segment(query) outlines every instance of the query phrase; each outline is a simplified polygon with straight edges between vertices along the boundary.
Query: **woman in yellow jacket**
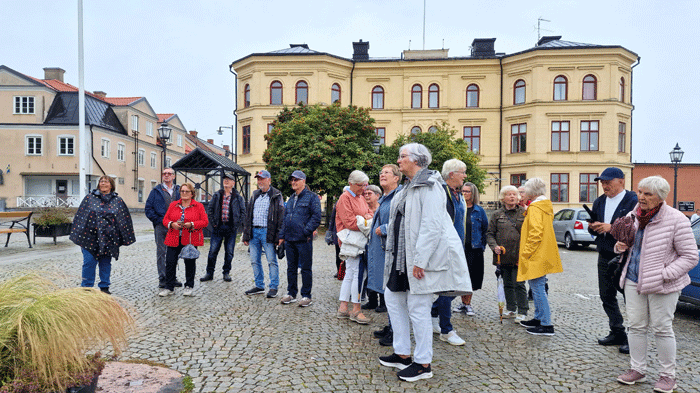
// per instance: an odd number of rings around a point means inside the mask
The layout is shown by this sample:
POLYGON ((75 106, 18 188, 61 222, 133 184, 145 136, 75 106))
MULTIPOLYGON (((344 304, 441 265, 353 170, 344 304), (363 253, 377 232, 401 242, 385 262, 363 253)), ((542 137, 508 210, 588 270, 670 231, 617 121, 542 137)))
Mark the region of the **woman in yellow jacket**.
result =
POLYGON ((518 268, 517 281, 523 281, 527 280, 532 291, 535 310, 534 319, 520 322, 530 334, 552 336, 554 332, 547 295, 545 291, 546 275, 563 271, 553 227, 553 210, 551 201, 545 196, 547 188, 543 180, 539 178, 531 178, 524 184, 525 200, 532 200, 526 212, 526 216, 521 230, 520 249, 518 268))

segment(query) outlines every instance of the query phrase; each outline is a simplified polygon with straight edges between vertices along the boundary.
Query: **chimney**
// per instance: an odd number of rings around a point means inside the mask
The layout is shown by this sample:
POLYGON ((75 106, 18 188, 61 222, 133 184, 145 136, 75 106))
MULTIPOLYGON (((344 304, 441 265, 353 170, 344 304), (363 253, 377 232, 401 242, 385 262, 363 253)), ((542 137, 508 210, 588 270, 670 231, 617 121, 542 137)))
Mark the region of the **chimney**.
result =
POLYGON ((94 91, 94 93, 93 94, 103 99, 106 98, 107 93, 103 91, 94 91))
POLYGON ((189 131, 190 135, 194 136, 196 139, 198 132, 196 131, 189 131))
POLYGON ((214 140, 212 139, 207 139, 207 143, 212 144, 214 144, 214 140))
POLYGON ((561 36, 545 36, 541 37, 537 44, 537 46, 540 46, 552 41, 556 41, 561 39, 563 37, 561 36))
POLYGON ((230 145, 223 145, 223 149, 228 152, 230 147, 228 146, 230 145))
POLYGON ((494 57, 495 55, 494 43, 497 38, 475 38, 472 43, 472 52, 471 56, 477 58, 494 57))
POLYGON ((369 60, 368 50, 369 48, 369 42, 363 42, 361 38, 359 42, 353 42, 353 49, 354 51, 352 59, 358 61, 369 60))
POLYGON ((57 80, 61 82, 64 82, 64 76, 65 70, 62 69, 57 67, 46 67, 48 68, 43 68, 44 72, 44 79, 47 80, 57 80))

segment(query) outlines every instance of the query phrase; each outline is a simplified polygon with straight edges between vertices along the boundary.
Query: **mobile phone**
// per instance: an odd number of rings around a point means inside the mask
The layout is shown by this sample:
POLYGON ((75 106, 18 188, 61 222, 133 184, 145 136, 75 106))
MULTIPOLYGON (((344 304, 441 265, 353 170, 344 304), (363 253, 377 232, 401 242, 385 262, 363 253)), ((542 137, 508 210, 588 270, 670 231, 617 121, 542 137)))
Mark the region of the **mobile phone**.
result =
POLYGON ((583 207, 589 215, 590 217, 590 219, 586 220, 590 223, 598 221, 597 217, 592 211, 586 204, 583 204, 583 207))

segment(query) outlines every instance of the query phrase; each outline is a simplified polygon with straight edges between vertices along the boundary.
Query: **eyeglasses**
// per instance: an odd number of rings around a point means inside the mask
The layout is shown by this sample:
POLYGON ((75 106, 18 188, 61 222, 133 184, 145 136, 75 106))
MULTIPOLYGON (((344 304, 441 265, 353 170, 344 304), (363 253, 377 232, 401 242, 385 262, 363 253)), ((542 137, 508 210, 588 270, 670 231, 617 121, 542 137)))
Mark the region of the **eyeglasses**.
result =
POLYGON ((294 182, 302 180, 303 179, 293 178, 289 180, 291 181, 289 182, 294 182))
POLYGON ((399 159, 403 159, 407 157, 409 157, 409 155, 407 154, 401 154, 400 156, 399 154, 399 159))
POLYGON ((181 189, 180 194, 191 193, 193 192, 189 190, 182 190, 181 189))
POLYGON ((163 172, 162 174, 163 176, 170 175, 174 175, 174 172, 163 172))
POLYGON ((470 193, 471 195, 472 191, 470 190, 462 190, 463 195, 465 193, 470 193))

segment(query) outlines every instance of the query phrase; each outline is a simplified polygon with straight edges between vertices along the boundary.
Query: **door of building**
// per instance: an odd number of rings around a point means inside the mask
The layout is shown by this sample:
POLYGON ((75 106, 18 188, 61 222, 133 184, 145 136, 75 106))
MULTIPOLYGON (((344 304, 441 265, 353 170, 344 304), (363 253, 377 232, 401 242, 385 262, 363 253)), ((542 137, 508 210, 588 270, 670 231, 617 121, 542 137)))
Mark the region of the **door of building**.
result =
POLYGON ((58 180, 57 178, 56 183, 56 196, 58 200, 65 202, 67 197, 67 180, 58 180))

